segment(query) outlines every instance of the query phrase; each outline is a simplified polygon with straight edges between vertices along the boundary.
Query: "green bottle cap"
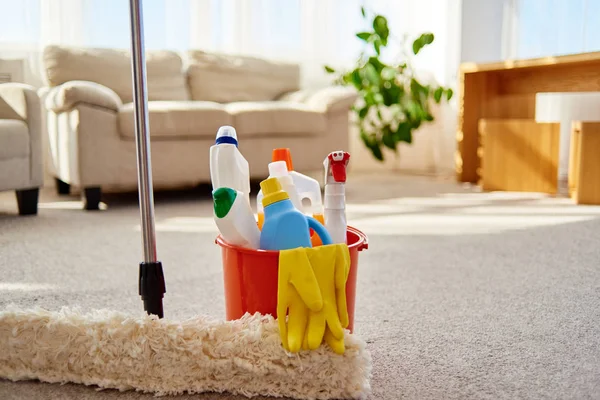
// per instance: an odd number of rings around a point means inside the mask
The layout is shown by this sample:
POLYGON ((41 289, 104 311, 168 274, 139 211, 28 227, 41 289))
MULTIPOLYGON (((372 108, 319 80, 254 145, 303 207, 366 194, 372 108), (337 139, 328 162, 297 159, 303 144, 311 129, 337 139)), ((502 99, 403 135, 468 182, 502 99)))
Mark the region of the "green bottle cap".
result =
POLYGON ((213 192, 214 208, 215 214, 218 218, 222 218, 226 216, 230 210, 237 196, 237 193, 234 189, 222 187, 215 190, 213 192))

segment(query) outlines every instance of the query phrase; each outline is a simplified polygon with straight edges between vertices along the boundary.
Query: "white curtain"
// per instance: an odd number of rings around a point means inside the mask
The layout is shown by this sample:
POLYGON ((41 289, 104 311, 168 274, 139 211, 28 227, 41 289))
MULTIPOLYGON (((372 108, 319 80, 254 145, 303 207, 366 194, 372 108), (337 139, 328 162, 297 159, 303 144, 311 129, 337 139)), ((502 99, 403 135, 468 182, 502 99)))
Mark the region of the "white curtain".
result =
MULTIPOLYGON (((362 44, 354 35, 366 26, 359 9, 363 4, 369 12, 383 14, 388 18, 392 32, 398 39, 407 34, 413 37, 424 31, 432 31, 437 36, 435 45, 420 55, 417 65, 432 74, 442 83, 449 83, 453 78, 455 67, 448 69, 448 62, 458 50, 447 34, 450 24, 448 12, 455 0, 285 0, 143 0, 146 45, 147 49, 170 49, 182 51, 192 48, 196 48, 227 53, 244 54, 300 62, 303 68, 303 81, 306 86, 328 83, 330 78, 323 73, 323 65, 348 66, 358 55, 362 44)), ((36 51, 51 43, 78 46, 130 48, 129 0, 0 0, 0 50, 3 56, 36 51)), ((392 48, 390 52, 397 52, 399 48, 392 48)))

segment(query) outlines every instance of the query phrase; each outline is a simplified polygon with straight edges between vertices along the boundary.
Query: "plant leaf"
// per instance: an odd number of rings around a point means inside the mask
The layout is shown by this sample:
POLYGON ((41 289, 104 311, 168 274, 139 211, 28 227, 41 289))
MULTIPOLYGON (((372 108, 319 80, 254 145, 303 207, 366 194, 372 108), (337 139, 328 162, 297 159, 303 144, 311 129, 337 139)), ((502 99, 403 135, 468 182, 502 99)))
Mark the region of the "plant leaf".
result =
POLYGON ((355 69, 351 74, 351 80, 355 87, 358 89, 362 88, 363 85, 362 78, 358 69, 355 69))
POLYGON ((376 142, 369 147, 373 155, 376 159, 380 161, 384 161, 384 157, 381 150, 380 145, 376 142))
POLYGON ((412 130, 409 130, 407 134, 407 136, 405 142, 409 144, 412 144, 412 130))
POLYGON ((413 52, 416 56, 417 55, 421 49, 427 45, 432 43, 434 40, 434 35, 431 33, 424 33, 418 38, 413 42, 413 52))
POLYGON ((380 39, 376 39, 373 44, 374 46, 375 51, 377 55, 380 55, 381 53, 380 49, 382 44, 382 41, 380 39))
POLYGON ((366 17, 366 13, 364 7, 361 7, 361 11, 362 17, 366 17))
POLYGON ((326 72, 329 73, 335 73, 335 70, 329 66, 325 65, 324 67, 326 72))
POLYGON ((377 104, 375 98, 374 93, 370 91, 368 91, 363 97, 366 104, 370 106, 374 106, 377 104))
POLYGON ((384 83, 379 89, 382 96, 384 105, 388 107, 399 103, 402 92, 402 88, 397 84, 395 80, 389 80, 384 83), (385 84, 390 84, 387 88, 385 84))
POLYGON ((420 124, 421 117, 422 115, 422 108, 420 104, 413 100, 409 100, 405 106, 406 111, 408 118, 413 124, 413 125, 416 123, 420 124))
POLYGON ((442 95, 444 90, 440 87, 441 88, 437 88, 434 93, 434 98, 435 102, 439 104, 441 100, 442 95))
POLYGON ((358 111, 359 118, 362 120, 363 119, 367 116, 370 106, 368 105, 362 108, 358 111))
POLYGON ((412 94, 418 98, 419 95, 422 91, 422 86, 416 79, 412 78, 410 84, 410 89, 412 94))
POLYGON ((372 34, 373 33, 367 32, 361 32, 356 34, 356 36, 360 39, 366 42, 371 38, 372 34))
POLYGON ((374 157, 380 161, 383 161, 383 155, 381 151, 380 146, 375 137, 366 133, 362 128, 360 134, 361 139, 367 148, 370 150, 374 157))
POLYGON ((416 56, 423 46, 422 41, 421 43, 421 38, 419 38, 414 41, 412 46, 413 52, 416 56))
POLYGON ((380 15, 378 15, 374 18, 373 23, 373 28, 375 32, 379 35, 382 40, 387 40, 389 33, 388 23, 386 18, 380 15))
POLYGON ((365 77, 372 85, 379 86, 380 81, 380 77, 378 72, 372 64, 369 63, 365 65, 364 70, 365 77))
POLYGON ((383 63, 376 57, 373 56, 369 58, 368 63, 372 65, 373 65, 378 73, 380 73, 384 70, 383 69, 387 67, 386 64, 383 63))
POLYGON ((446 97, 449 102, 453 96, 453 90, 450 88, 449 87, 446 91, 446 97))
POLYGON ((383 130, 382 139, 382 143, 388 148, 396 152, 397 152, 397 142, 394 135, 391 131, 389 126, 385 126, 383 130))
POLYGON ((403 122, 399 124, 394 136, 395 136, 396 141, 402 141, 408 143, 412 143, 412 136, 411 127, 410 123, 406 122, 403 122))

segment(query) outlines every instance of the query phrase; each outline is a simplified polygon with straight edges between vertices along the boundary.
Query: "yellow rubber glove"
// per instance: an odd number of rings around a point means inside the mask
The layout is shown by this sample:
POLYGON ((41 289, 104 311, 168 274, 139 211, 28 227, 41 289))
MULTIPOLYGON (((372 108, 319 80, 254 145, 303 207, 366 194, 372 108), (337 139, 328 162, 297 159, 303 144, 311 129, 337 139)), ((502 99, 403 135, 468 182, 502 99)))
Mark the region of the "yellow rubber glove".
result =
POLYGON ((327 327, 324 335, 324 339, 327 344, 331 347, 334 352, 338 354, 343 355, 345 351, 345 346, 344 337, 343 337, 339 339, 334 337, 329 328, 330 327, 327 327))
POLYGON ((305 248, 292 249, 280 251, 279 258, 277 315, 283 347, 290 352, 297 352, 301 349, 310 310, 319 312, 323 307, 323 300, 316 277, 312 268, 305 248), (285 317, 289 314, 289 318, 285 317))
POLYGON ((345 288, 349 272, 350 262, 348 247, 342 244, 336 244, 317 247, 308 251, 308 256, 319 285, 323 299, 323 308, 318 311, 309 311, 308 322, 305 339, 303 341, 303 348, 313 350, 318 348, 322 343, 324 339, 336 353, 343 354, 345 349, 344 344, 344 328, 348 327, 349 321, 347 309, 345 288))

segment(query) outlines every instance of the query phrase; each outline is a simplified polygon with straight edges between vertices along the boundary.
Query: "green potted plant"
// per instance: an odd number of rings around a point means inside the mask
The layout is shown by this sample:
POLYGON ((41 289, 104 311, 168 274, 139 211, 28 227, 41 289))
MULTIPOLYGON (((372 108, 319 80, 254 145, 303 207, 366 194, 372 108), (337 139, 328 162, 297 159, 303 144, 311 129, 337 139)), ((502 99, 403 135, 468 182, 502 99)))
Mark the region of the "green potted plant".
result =
MULTIPOLYGON (((336 76, 335 82, 339 84, 353 86, 358 90, 359 98, 353 109, 360 132, 361 139, 377 160, 384 161, 383 146, 397 152, 399 142, 412 143, 414 131, 423 124, 434 120, 431 110, 432 102, 439 104, 443 101, 449 101, 453 95, 453 89, 420 81, 410 62, 412 55, 418 55, 423 48, 434 42, 433 33, 424 33, 414 40, 409 51, 405 50, 407 42, 405 38, 401 42, 402 52, 397 62, 387 63, 382 60, 382 53, 388 49, 388 43, 391 38, 387 20, 383 15, 375 15, 371 22, 372 29, 357 33, 356 37, 365 42, 365 46, 353 68, 347 71, 337 71, 329 66, 324 66, 327 72, 336 76)), ((361 8, 362 17, 367 18, 365 10, 361 8)))

